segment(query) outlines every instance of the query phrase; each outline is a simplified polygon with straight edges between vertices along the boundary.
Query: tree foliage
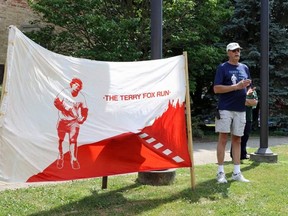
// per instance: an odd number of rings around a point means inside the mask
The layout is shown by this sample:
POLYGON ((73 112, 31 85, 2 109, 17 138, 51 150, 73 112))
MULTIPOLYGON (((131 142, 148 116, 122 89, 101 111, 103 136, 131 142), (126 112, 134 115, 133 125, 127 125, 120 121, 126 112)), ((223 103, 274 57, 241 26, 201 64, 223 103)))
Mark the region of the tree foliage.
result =
MULTIPOLYGON (((269 2, 270 13, 269 36, 269 101, 270 115, 285 118, 287 119, 288 115, 288 85, 287 74, 288 68, 288 64, 286 60, 288 56, 288 36, 287 32, 288 22, 287 18, 288 10, 288 0, 274 0, 269 2)), ((261 28, 261 1, 245 0, 234 0, 234 13, 228 25, 224 26, 223 30, 223 34, 228 40, 239 42, 243 48, 242 57, 242 61, 248 65, 250 69, 254 84, 257 88, 259 97, 261 94, 260 84, 261 68, 260 62, 261 54, 261 34, 260 36, 261 28)))
MULTIPOLYGON (((30 33, 29 37, 48 49, 61 54, 98 60, 113 61, 130 61, 150 59, 151 46, 150 45, 150 0, 145 0, 30 0, 30 4, 33 10, 42 16, 41 22, 46 23, 40 31, 30 33)), ((221 35, 220 26, 224 25, 229 19, 231 15, 231 5, 229 0, 165 0, 163 3, 163 58, 182 54, 186 50, 188 54, 190 87, 193 104, 193 115, 209 112, 214 101, 212 96, 206 92, 210 92, 216 67, 225 56, 225 46, 221 42, 221 35)))
POLYGON ((101 60, 112 61, 122 61, 143 59, 148 51, 149 37, 149 5, 147 1, 120 1, 112 0, 108 1, 100 0, 40 0, 31 2, 31 7, 43 17, 43 21, 48 24, 39 32, 35 32, 31 37, 45 47, 53 51, 67 55, 78 57, 101 60))

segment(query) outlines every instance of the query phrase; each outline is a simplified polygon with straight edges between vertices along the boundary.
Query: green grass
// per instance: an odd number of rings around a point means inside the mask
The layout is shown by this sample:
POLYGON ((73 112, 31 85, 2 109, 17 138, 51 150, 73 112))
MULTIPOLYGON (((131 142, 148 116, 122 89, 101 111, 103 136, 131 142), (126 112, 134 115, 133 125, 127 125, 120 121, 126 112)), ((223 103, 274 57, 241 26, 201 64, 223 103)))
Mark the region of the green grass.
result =
MULTIPOLYGON (((227 184, 217 184, 215 180, 216 164, 212 164, 195 166, 196 184, 195 190, 191 189, 190 168, 177 169, 176 174, 176 178, 173 185, 165 186, 156 186, 142 185, 136 182, 138 173, 111 177, 108 178, 108 189, 102 191, 102 178, 74 181, 66 183, 56 184, 18 189, 14 190, 7 190, 0 192, 0 216, 9 215, 13 216, 24 215, 44 215, 51 216, 77 215, 86 216, 97 215, 102 216, 111 215, 120 215, 127 216, 141 215, 164 216, 193 215, 198 216, 205 215, 230 215, 244 216, 250 215, 261 216, 288 215, 288 189, 287 185, 288 175, 288 145, 284 145, 269 148, 276 154, 278 154, 278 163, 259 163, 251 161, 246 161, 241 165, 242 171, 246 178, 250 179, 251 183, 244 183, 231 181, 231 174, 233 166, 230 162, 225 165, 226 174, 229 178, 227 184)), ((256 149, 249 149, 251 153, 256 149)))

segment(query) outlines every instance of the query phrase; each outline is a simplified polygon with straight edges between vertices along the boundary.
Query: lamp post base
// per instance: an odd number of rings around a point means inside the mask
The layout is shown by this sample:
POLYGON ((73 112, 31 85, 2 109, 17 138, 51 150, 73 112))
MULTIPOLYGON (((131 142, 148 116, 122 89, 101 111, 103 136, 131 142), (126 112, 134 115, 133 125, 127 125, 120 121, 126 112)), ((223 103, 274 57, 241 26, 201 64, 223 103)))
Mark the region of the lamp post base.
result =
POLYGON ((257 162, 275 163, 277 163, 278 159, 278 155, 273 153, 266 154, 262 154, 255 152, 257 153, 251 153, 250 156, 250 160, 257 162))

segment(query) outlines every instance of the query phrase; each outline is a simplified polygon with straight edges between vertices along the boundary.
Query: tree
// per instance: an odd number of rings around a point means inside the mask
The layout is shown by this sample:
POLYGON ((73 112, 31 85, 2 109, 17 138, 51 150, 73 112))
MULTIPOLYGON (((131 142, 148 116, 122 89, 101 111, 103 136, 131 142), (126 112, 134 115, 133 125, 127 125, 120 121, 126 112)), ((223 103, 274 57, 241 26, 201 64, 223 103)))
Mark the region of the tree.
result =
MULTIPOLYGON (((280 118, 286 118, 286 122, 288 119, 288 92, 287 85, 288 83, 287 78, 288 64, 286 60, 288 56, 288 37, 287 26, 288 2, 283 0, 270 1, 270 15, 269 38, 269 87, 269 101, 270 115, 280 118), (278 112, 280 108, 282 112, 278 112)), ((238 41, 243 46, 242 61, 247 64, 250 68, 251 75, 253 78, 254 85, 261 91, 260 86, 260 56, 261 58, 260 49, 260 17, 261 5, 260 1, 246 0, 236 0, 234 6, 235 8, 234 13, 228 25, 224 26, 223 31, 223 36, 231 41, 238 41)))
MULTIPOLYGON (((150 59, 150 0, 144 0, 42 0, 30 1, 30 6, 44 18, 40 21, 48 23, 40 31, 30 34, 29 37, 48 49, 61 54, 92 59, 110 61, 130 61, 150 59)), ((212 85, 214 74, 216 67, 225 56, 224 47, 221 43, 221 35, 220 26, 225 24, 229 19, 232 11, 228 0, 165 0, 163 3, 163 58, 177 55, 181 55, 184 50, 188 52, 190 87, 193 104, 193 110, 192 115, 196 116, 204 113, 209 113, 215 100, 206 93, 212 92, 212 85)))
POLYGON ((149 35, 149 4, 145 1, 118 1, 112 0, 108 1, 100 0, 40 0, 38 1, 31 1, 30 4, 33 10, 43 16, 43 21, 48 24, 41 31, 30 34, 30 37, 45 47, 51 50, 65 55, 93 59, 111 61, 129 61, 144 59, 148 53, 149 35))
POLYGON ((164 13, 165 20, 164 29, 165 33, 163 38, 165 46, 165 50, 167 54, 178 55, 186 50, 188 52, 189 62, 189 72, 191 95, 193 103, 192 107, 194 116, 205 114, 210 112, 212 108, 214 100, 210 97, 205 97, 207 92, 211 92, 215 69, 223 57, 222 49, 219 45, 221 32, 219 31, 219 27, 230 19, 231 11, 226 1, 199 1, 190 1, 190 4, 186 3, 189 1, 171 1, 165 4, 164 13))

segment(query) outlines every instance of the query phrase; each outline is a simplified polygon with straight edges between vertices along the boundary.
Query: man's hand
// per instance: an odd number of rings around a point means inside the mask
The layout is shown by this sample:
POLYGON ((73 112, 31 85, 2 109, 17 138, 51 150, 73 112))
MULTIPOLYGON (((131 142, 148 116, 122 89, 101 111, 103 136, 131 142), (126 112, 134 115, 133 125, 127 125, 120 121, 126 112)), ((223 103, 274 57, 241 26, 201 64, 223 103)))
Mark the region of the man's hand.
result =
POLYGON ((246 88, 251 84, 251 80, 249 79, 244 79, 246 80, 242 80, 236 84, 236 89, 238 90, 246 88))
POLYGON ((63 115, 68 116, 74 117, 74 115, 72 109, 73 108, 66 108, 64 104, 64 101, 59 99, 58 97, 54 100, 54 104, 57 109, 62 112, 63 115))
POLYGON ((256 89, 256 87, 252 88, 249 88, 247 92, 247 95, 252 95, 253 93, 256 89))
POLYGON ((248 106, 253 106, 251 107, 256 106, 257 106, 258 100, 254 99, 246 99, 245 105, 248 106))
POLYGON ((246 80, 242 80, 236 84, 230 85, 214 85, 213 87, 214 93, 218 94, 225 93, 238 90, 244 89, 248 87, 251 83, 251 80, 249 79, 244 79, 246 80))
POLYGON ((83 124, 86 120, 88 115, 88 108, 85 108, 81 106, 80 110, 81 108, 81 116, 77 119, 79 124, 83 124))

